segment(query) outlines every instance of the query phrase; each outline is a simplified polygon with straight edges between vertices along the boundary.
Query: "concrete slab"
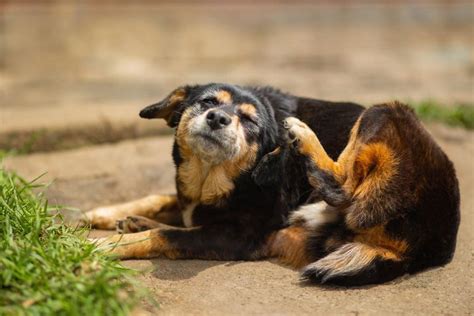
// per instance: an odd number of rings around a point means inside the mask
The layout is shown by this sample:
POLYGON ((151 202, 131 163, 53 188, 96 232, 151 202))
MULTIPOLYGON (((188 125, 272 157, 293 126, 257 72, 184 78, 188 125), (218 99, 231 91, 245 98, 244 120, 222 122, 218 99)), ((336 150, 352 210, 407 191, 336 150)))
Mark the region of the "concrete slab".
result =
MULTIPOLYGON (((331 314, 372 314, 377 315, 400 314, 471 314, 474 310, 474 250, 473 246, 474 232, 471 227, 474 222, 474 132, 431 125, 429 129, 454 162, 459 176, 462 202, 462 218, 458 241, 458 247, 453 262, 445 267, 406 277, 384 285, 355 289, 329 289, 300 285, 297 272, 269 261, 255 262, 223 262, 192 260, 180 260, 174 261, 162 259, 124 261, 125 265, 144 271, 139 281, 149 288, 160 305, 158 313, 166 315, 280 314, 308 315, 331 314)), ((174 172, 170 154, 172 139, 168 137, 128 141, 117 144, 85 148, 69 151, 9 158, 4 164, 31 179, 46 171, 45 180, 56 179, 47 193, 51 201, 84 209, 104 204, 125 201, 152 193, 168 193, 174 190, 174 172)))

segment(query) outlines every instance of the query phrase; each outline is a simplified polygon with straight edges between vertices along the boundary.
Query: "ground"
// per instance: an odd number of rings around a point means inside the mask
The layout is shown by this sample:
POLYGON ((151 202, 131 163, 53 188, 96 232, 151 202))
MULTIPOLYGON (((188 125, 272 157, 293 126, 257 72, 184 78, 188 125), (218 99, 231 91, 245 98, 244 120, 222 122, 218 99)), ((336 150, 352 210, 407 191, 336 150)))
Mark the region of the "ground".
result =
MULTIPOLYGON (((471 225, 474 221, 474 178, 472 162, 474 157, 474 133, 459 129, 453 129, 438 125, 429 125, 429 130, 454 162, 460 181, 462 205, 462 219, 458 240, 458 246, 453 262, 447 266, 411 276, 407 276, 384 285, 354 289, 328 289, 300 284, 297 272, 271 261, 251 262, 224 262, 193 260, 178 260, 174 261, 163 259, 124 261, 125 265, 144 271, 140 283, 149 288, 160 305, 159 312, 163 314, 270 314, 274 313, 289 314, 357 314, 404 313, 441 314, 465 314, 473 312, 474 256, 473 242, 474 234, 471 225)), ((30 179, 49 169, 42 181, 55 179, 48 192, 50 202, 86 209, 104 204, 125 201, 152 193, 169 193, 174 191, 174 171, 170 153, 173 139, 169 136, 149 138, 110 145, 91 147, 56 153, 36 154, 8 159, 6 165, 30 179)))
MULTIPOLYGON (((164 97, 172 89, 184 83, 226 82, 244 84, 273 85, 295 94, 331 100, 348 100, 368 105, 394 99, 418 101, 431 98, 445 105, 457 103, 474 104, 473 3, 458 1, 387 1, 375 5, 368 2, 324 1, 294 5, 284 1, 278 5, 244 3, 218 4, 212 0, 203 6, 196 6, 190 1, 177 4, 123 0, 120 5, 55 1, 0 4, 0 150, 20 144, 22 151, 31 154, 7 158, 6 165, 30 180, 46 172, 42 182, 53 181, 47 193, 51 204, 61 204, 84 210, 104 204, 122 202, 149 194, 174 192, 174 171, 171 159, 172 136, 148 137, 169 132, 161 122, 138 120, 137 113, 141 108, 164 97), (47 138, 35 138, 44 132, 49 133, 47 138), (123 140, 114 144, 92 145, 123 140), (37 143, 28 142, 33 137, 37 143)), ((160 304, 158 312, 162 314, 384 314, 468 314, 474 312, 474 229, 474 132, 431 124, 427 127, 455 164, 461 185, 462 217, 456 253, 452 264, 379 286, 354 289, 329 289, 299 284, 297 272, 271 261, 253 262, 173 261, 160 259, 123 262, 128 266, 144 271, 140 279, 160 304)))

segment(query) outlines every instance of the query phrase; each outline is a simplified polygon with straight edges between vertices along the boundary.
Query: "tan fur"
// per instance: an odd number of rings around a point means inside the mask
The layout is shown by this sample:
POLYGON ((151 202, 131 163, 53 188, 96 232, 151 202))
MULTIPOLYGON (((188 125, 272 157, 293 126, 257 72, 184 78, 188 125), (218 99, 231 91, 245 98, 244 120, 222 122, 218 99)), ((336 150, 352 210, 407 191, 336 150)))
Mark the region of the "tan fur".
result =
MULTIPOLYGON (((359 227, 361 218, 365 218, 363 203, 369 203, 373 206, 384 205, 384 209, 391 208, 395 209, 397 207, 391 203, 397 200, 387 195, 384 191, 388 186, 390 182, 398 173, 398 161, 393 150, 384 143, 378 142, 379 143, 361 144, 359 150, 355 154, 355 159, 351 168, 348 180, 344 187, 346 191, 350 193, 354 200, 359 202, 361 206, 355 211, 348 213, 345 220, 348 227, 355 229, 359 227)), ((372 208, 372 213, 377 211, 384 212, 380 208, 372 208)))
POLYGON ((313 162, 321 169, 326 171, 334 175, 337 181, 341 183, 344 181, 344 170, 342 165, 332 160, 326 152, 315 134, 306 124, 295 118, 291 117, 286 119, 287 124, 290 126, 289 131, 297 137, 299 142, 298 145, 298 151, 303 155, 310 157, 313 162))
POLYGON ((193 154, 187 143, 186 138, 188 134, 188 126, 189 122, 191 119, 190 113, 192 110, 191 108, 187 108, 183 113, 179 124, 177 128, 176 135, 176 140, 178 145, 180 149, 181 154, 185 160, 189 160, 193 155, 193 154))
POLYGON ((354 189, 354 197, 363 197, 372 194, 376 190, 382 189, 395 173, 397 162, 393 152, 385 143, 373 143, 363 146, 357 155, 354 167, 354 171, 359 174, 356 176, 363 182, 354 189))
POLYGON ((359 131, 360 126, 361 118, 359 117, 352 128, 351 127, 350 135, 348 143, 344 149, 339 156, 338 161, 339 163, 343 165, 347 165, 351 161, 350 157, 352 156, 359 144, 357 140, 357 135, 359 131))
POLYGON ((242 113, 251 117, 256 117, 257 113, 256 109, 254 105, 249 103, 242 103, 239 108, 242 113))
POLYGON ((280 154, 281 150, 282 150, 281 147, 279 147, 275 148, 271 153, 270 151, 269 155, 276 155, 280 154))
POLYGON ((254 164, 258 147, 256 143, 249 147, 245 154, 232 161, 227 161, 220 165, 214 166, 208 166, 195 156, 191 157, 188 161, 184 161, 180 166, 178 170, 179 180, 182 184, 181 189, 183 194, 192 201, 198 201, 207 204, 217 203, 220 200, 229 195, 234 188, 233 180, 243 171, 248 169, 254 164))
POLYGON ((258 149, 258 144, 247 145, 244 132, 241 126, 238 117, 233 116, 230 128, 234 128, 238 133, 241 146, 240 155, 230 161, 226 161, 219 165, 209 165, 194 154, 187 143, 186 138, 188 131, 187 127, 190 120, 189 111, 185 111, 178 127, 176 137, 183 161, 178 169, 178 180, 181 184, 181 191, 183 195, 192 201, 207 204, 217 203, 221 200, 229 195, 235 187, 233 181, 240 173, 251 168, 255 162, 258 149))
POLYGON ((170 123, 171 115, 175 109, 178 104, 186 98, 186 92, 184 88, 179 88, 172 92, 172 93, 168 98, 166 107, 165 107, 160 111, 156 113, 156 118, 163 118, 169 123, 170 123))
POLYGON ((407 241, 394 239, 387 235, 383 226, 378 226, 367 230, 359 231, 354 239, 354 241, 360 242, 369 245, 373 247, 377 250, 377 255, 378 255, 386 259, 389 259, 399 261, 407 250, 408 246, 407 241))
POLYGON ((173 93, 170 97, 170 104, 173 105, 184 100, 186 97, 186 92, 184 88, 178 88, 178 89, 173 92, 173 93))
POLYGON ((347 275, 354 274, 366 267, 377 257, 377 251, 376 249, 364 244, 355 242, 356 243, 347 243, 340 247, 335 251, 323 258, 310 265, 311 268, 315 268, 322 272, 326 273, 328 278, 339 275, 347 275))
POLYGON ((100 249, 111 253, 121 259, 132 258, 146 258, 162 256, 172 259, 175 259, 179 257, 179 252, 172 247, 169 243, 160 233, 160 228, 140 232, 121 235, 115 235, 97 240, 96 242, 100 249))
MULTIPOLYGON (((306 124, 292 117, 286 121, 290 131, 298 140, 298 151, 302 154, 308 156, 317 167, 330 173, 342 186, 355 203, 382 195, 382 191, 390 179, 396 175, 398 161, 393 150, 384 143, 379 142, 367 144, 362 143, 357 136, 360 124, 360 117, 352 129, 349 142, 335 163, 327 154, 314 133, 306 124)), ((388 260, 401 261, 408 248, 407 241, 394 239, 387 234, 383 225, 377 226, 371 229, 357 230, 358 224, 350 222, 355 220, 350 211, 346 216, 346 222, 350 228, 354 229, 355 236, 352 242, 330 238, 325 243, 326 250, 331 253, 309 266, 320 271, 325 271, 328 278, 335 275, 341 275, 354 274, 367 266, 378 257, 388 260)), ((311 181, 318 181, 309 177, 309 181, 315 186, 311 181)))
POLYGON ((300 268, 306 265, 310 262, 306 255, 307 252, 305 248, 306 242, 308 235, 307 231, 302 227, 293 226, 293 227, 286 228, 272 234, 268 240, 266 248, 270 257, 277 257, 282 262, 294 268, 300 268))
POLYGON ((339 166, 339 176, 335 178, 342 183, 346 191, 352 192, 356 184, 354 182, 353 169, 352 167, 354 163, 358 149, 361 145, 360 141, 358 140, 357 135, 359 131, 360 123, 360 117, 354 125, 351 130, 349 139, 348 143, 344 149, 339 156, 337 162, 339 166))
POLYGON ((230 93, 227 91, 223 90, 219 90, 215 95, 215 96, 218 100, 220 103, 227 104, 232 102, 232 98, 230 93))
POLYGON ((88 221, 93 227, 101 229, 114 229, 115 227, 116 221, 124 218, 128 216, 143 216, 149 218, 153 218, 163 210, 175 207, 177 207, 177 200, 176 195, 151 195, 144 198, 126 203, 96 208, 86 213, 86 217, 88 221))
MULTIPOLYGON (((336 162, 329 157, 314 133, 307 125, 299 121, 293 123, 291 129, 298 134, 298 149, 300 153, 309 157, 315 164, 319 168, 332 174, 335 178, 351 196, 358 198, 367 196, 376 190, 380 190, 396 173, 397 160, 393 151, 386 144, 379 142, 380 143, 363 144, 358 140, 357 135, 360 123, 360 118, 352 128, 350 138, 348 143, 336 162)), ((309 178, 310 183, 315 180, 309 178)))
POLYGON ((341 275, 352 275, 357 273, 371 264, 376 258, 380 257, 385 259, 399 261, 400 257, 397 253, 392 250, 370 244, 366 244, 365 242, 351 242, 345 244, 325 257, 309 265, 308 268, 312 268, 325 273, 325 279, 341 275))
POLYGON ((220 165, 211 168, 207 174, 203 183, 202 182, 201 190, 200 201, 205 204, 210 204, 217 203, 221 199, 227 197, 230 193, 235 187, 233 182, 234 174, 230 172, 226 172, 224 166, 220 165))

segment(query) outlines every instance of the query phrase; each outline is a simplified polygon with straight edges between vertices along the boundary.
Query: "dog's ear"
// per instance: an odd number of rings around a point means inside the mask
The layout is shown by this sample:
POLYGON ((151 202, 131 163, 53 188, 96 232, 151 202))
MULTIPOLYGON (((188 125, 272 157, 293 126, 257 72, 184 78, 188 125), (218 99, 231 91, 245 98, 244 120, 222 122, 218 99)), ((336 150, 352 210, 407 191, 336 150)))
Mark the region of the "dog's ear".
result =
POLYGON ((262 158, 252 173, 252 178, 256 184, 262 187, 269 187, 278 185, 281 182, 284 171, 284 166, 287 155, 287 151, 286 148, 280 146, 276 148, 276 149, 262 157, 262 158))
POLYGON ((143 118, 149 119, 160 118, 165 119, 169 127, 175 127, 178 123, 176 112, 180 107, 180 106, 186 99, 188 95, 189 91, 189 86, 184 86, 176 89, 167 96, 166 98, 159 102, 148 106, 141 110, 139 115, 143 118))

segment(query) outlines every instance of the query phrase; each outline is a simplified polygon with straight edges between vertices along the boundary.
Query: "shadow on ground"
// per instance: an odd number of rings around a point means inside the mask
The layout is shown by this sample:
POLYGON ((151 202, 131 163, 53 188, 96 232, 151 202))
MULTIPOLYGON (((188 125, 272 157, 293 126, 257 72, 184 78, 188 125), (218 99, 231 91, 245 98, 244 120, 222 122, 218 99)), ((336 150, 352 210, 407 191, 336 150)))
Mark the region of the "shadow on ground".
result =
POLYGON ((232 263, 216 261, 210 261, 192 260, 192 263, 188 260, 175 260, 157 259, 151 261, 153 265, 153 271, 151 274, 158 279, 162 280, 171 281, 179 281, 189 279, 208 269, 221 265, 226 266, 232 265, 237 263, 232 263))

